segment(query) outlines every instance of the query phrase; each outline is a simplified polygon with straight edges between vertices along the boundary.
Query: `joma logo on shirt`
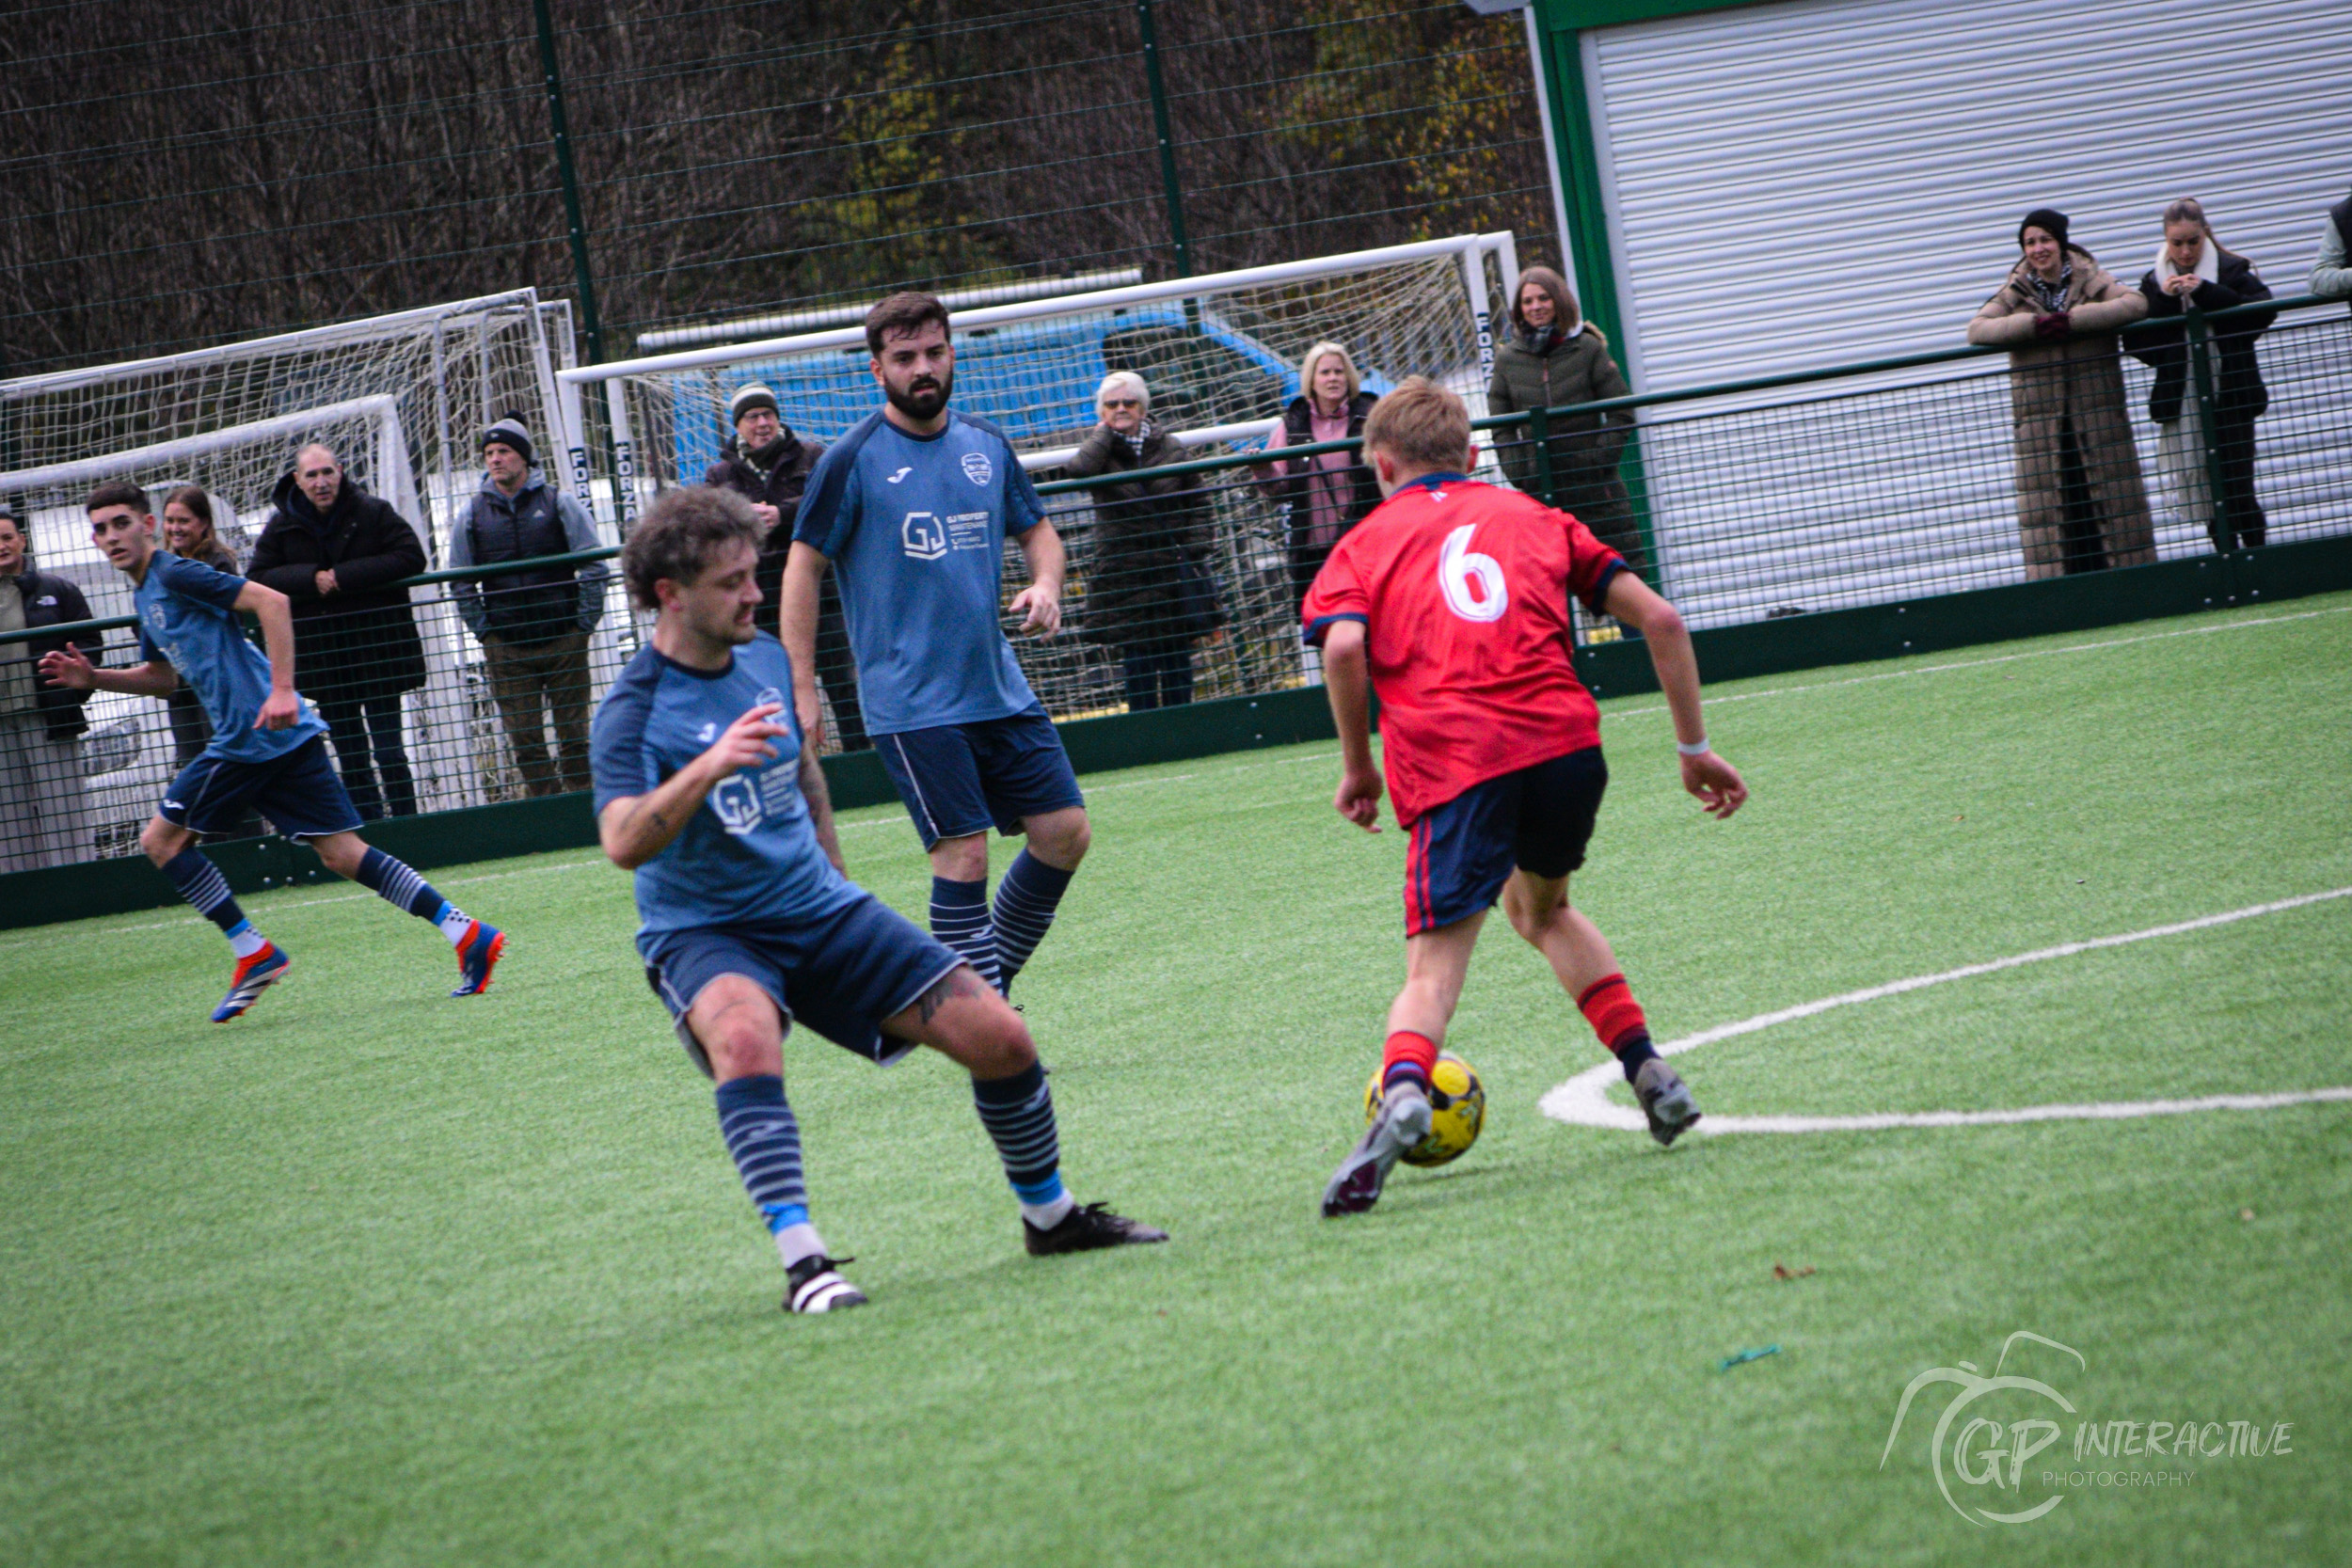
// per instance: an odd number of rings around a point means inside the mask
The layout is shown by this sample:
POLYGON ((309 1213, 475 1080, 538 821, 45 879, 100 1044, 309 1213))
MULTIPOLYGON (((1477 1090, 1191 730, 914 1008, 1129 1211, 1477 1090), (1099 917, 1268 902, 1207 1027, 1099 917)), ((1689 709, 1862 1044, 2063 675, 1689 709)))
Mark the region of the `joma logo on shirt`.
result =
POLYGON ((939 560, 946 554, 948 547, 946 531, 935 515, 927 511, 907 513, 902 523, 902 540, 905 555, 922 561, 939 560))

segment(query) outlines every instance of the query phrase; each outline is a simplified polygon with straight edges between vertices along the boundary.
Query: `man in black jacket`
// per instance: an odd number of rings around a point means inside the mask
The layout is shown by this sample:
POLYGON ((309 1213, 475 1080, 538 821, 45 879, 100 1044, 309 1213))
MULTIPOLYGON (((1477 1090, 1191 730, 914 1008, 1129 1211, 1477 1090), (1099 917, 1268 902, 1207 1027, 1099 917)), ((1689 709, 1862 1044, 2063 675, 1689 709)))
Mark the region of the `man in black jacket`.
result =
POLYGON ((276 506, 256 545, 245 575, 290 597, 304 689, 327 724, 342 781, 363 820, 415 814, 415 792, 403 736, 402 694, 424 685, 426 665, 405 589, 389 586, 425 570, 425 554, 414 529, 385 501, 350 483, 332 450, 317 443, 304 447, 273 495, 276 506))
MULTIPOLYGON (((100 658, 103 639, 93 632, 70 637, 40 637, 0 642, 0 872, 34 869, 87 859, 91 850, 79 738, 87 725, 82 710, 89 692, 46 688, 34 670, 40 656, 72 645, 84 657, 100 658)), ((64 578, 32 569, 24 527, 8 510, 0 507, 0 632, 21 632, 87 621, 91 615, 79 589, 64 578)))
MULTIPOLYGON (((794 520, 809 477, 825 447, 800 438, 782 420, 774 392, 761 384, 740 388, 729 404, 736 436, 723 446, 720 460, 707 467, 703 483, 737 492, 751 501, 765 531, 755 577, 764 597, 755 612, 757 626, 777 636, 782 577, 794 520)), ((817 675, 834 709, 835 732, 845 752, 867 746, 837 590, 829 573, 821 589, 817 645, 817 675)))

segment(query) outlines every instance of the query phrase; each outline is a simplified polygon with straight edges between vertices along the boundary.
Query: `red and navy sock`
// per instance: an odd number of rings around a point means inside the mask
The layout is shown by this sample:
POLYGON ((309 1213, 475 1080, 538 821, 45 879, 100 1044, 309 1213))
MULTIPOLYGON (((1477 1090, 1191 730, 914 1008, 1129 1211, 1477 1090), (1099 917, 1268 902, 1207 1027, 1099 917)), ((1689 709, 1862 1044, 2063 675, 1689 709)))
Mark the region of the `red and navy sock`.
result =
POLYGON ((1616 1055, 1628 1082, 1632 1081, 1643 1064, 1656 1056, 1643 1011, 1621 973, 1613 974, 1591 985, 1577 999, 1578 1006, 1603 1044, 1616 1055))
POLYGON ((1400 1030, 1391 1034, 1385 1043, 1382 1080, 1384 1093, 1393 1089, 1399 1083, 1412 1083, 1424 1096, 1428 1094, 1438 1048, 1435 1042, 1418 1032, 1400 1030))

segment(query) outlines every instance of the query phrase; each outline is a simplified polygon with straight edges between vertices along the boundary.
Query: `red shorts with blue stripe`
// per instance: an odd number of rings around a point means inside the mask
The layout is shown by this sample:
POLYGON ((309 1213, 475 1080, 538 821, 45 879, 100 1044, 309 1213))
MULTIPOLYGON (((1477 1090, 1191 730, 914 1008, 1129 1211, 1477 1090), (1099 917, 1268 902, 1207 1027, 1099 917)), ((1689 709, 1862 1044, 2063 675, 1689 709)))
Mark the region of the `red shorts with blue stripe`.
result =
POLYGON ((1595 745, 1476 784, 1416 819, 1410 832, 1404 900, 1407 936, 1441 928, 1493 907, 1515 868, 1552 879, 1581 868, 1608 779, 1601 749, 1595 745))

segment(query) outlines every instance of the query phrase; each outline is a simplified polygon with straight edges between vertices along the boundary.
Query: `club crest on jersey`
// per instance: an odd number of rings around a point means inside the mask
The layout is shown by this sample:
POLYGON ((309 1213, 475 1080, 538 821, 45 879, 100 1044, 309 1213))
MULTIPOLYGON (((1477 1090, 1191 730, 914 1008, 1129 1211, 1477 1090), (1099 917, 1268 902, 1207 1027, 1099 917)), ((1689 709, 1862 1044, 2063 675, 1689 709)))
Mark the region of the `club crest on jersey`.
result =
POLYGON ((967 478, 976 485, 987 485, 993 478, 993 465, 985 453, 977 451, 966 451, 961 455, 961 466, 967 478))
POLYGON ((783 695, 777 688, 771 686, 762 688, 755 696, 755 705, 775 705, 781 707, 784 703, 783 695))
POLYGON ((728 833, 739 836, 749 833, 758 826, 763 815, 759 792, 752 781, 739 773, 720 782, 707 796, 708 805, 728 833))
POLYGON ((165 629, 167 612, 163 604, 159 601, 149 604, 143 612, 149 626, 159 633, 165 629))
POLYGON ((947 552, 947 533, 934 514, 927 511, 908 512, 902 523, 902 544, 907 557, 922 561, 941 560, 947 552))

